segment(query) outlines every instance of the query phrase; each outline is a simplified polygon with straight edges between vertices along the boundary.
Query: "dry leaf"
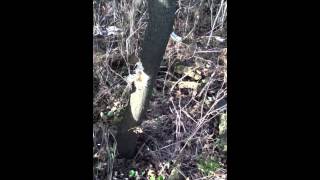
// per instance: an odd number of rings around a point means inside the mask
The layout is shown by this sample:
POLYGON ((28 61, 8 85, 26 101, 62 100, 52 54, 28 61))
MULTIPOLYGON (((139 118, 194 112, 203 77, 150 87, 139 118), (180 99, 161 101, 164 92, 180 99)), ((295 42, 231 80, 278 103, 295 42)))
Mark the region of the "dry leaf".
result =
POLYGON ((178 87, 182 89, 185 88, 189 89, 193 89, 196 90, 198 88, 199 84, 200 83, 188 81, 182 81, 178 83, 178 87))

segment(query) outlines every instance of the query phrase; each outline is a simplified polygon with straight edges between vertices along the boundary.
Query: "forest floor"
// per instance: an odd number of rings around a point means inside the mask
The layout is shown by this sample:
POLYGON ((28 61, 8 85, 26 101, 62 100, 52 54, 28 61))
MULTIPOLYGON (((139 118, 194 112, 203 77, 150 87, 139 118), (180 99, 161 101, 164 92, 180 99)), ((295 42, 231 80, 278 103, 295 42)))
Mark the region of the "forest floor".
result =
POLYGON ((227 0, 178 0, 175 23, 157 78, 153 94, 145 120, 138 128, 139 138, 136 156, 130 160, 123 159, 117 155, 115 136, 116 132, 115 123, 128 98, 122 95, 127 85, 126 77, 131 74, 135 63, 140 56, 144 33, 148 18, 146 0, 132 12, 132 0, 93 0, 94 11, 93 60, 93 74, 94 78, 93 91, 93 158, 94 162, 93 171, 93 179, 169 179, 183 179, 198 180, 202 179, 223 180, 227 179, 227 90, 227 0))

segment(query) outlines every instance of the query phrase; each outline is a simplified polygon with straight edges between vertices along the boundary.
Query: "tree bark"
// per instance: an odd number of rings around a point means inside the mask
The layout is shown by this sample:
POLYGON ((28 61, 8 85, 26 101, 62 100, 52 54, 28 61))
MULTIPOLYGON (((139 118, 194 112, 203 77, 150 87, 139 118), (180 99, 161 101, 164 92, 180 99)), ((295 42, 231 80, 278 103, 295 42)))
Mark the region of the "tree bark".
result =
POLYGON ((135 154, 137 139, 137 135, 132 130, 132 128, 142 123, 142 121, 149 103, 155 81, 156 76, 159 70, 160 66, 173 26, 176 7, 176 0, 148 0, 148 5, 149 19, 144 38, 144 41, 142 47, 142 51, 141 62, 144 70, 140 77, 134 82, 135 88, 134 92, 130 96, 129 104, 124 113, 124 118, 119 125, 117 138, 118 150, 120 155, 126 158, 132 158, 135 154))

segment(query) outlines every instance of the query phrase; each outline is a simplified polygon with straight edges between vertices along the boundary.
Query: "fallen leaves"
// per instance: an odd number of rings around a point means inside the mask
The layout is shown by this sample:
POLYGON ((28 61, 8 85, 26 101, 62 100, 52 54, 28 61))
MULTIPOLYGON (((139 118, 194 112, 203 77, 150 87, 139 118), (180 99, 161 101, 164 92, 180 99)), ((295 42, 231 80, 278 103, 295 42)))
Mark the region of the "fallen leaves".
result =
POLYGON ((196 82, 188 81, 182 81, 178 83, 178 87, 181 89, 185 88, 190 89, 197 90, 197 88, 198 88, 200 84, 196 82))

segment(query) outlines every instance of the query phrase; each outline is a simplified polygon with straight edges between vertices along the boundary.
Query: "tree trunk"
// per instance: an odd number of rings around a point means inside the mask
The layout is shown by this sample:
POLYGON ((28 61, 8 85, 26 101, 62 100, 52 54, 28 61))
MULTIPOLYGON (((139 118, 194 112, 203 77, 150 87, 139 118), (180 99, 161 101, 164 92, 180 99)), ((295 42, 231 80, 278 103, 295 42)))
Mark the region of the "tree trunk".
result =
POLYGON ((124 118, 119 125, 117 138, 118 148, 120 155, 126 158, 132 158, 135 154, 137 139, 137 135, 132 130, 132 128, 140 124, 148 106, 156 76, 159 70, 160 66, 173 26, 176 7, 176 0, 148 0, 149 21, 146 30, 144 40, 142 47, 142 53, 141 62, 144 70, 137 80, 134 82, 135 87, 134 91, 130 96, 130 102, 124 113, 124 118))

